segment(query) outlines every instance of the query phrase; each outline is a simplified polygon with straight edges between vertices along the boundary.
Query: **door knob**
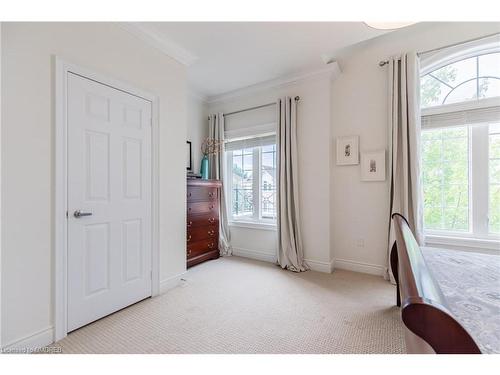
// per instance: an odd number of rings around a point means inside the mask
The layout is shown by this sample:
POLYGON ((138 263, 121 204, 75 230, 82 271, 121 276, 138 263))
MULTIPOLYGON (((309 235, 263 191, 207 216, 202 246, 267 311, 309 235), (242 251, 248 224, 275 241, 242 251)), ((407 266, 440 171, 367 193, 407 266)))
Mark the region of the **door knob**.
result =
POLYGON ((91 216, 92 214, 92 212, 83 212, 80 210, 76 210, 74 213, 74 217, 77 218, 79 218, 85 216, 91 216))

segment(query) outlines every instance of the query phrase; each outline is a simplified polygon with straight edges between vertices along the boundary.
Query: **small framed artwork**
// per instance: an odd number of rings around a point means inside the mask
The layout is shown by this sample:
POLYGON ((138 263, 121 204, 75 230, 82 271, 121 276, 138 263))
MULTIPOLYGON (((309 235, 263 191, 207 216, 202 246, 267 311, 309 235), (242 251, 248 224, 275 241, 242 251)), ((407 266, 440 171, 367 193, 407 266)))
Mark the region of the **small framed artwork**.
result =
POLYGON ((381 151, 365 152, 361 153, 361 181, 385 181, 386 176, 385 165, 386 163, 385 150, 379 150, 381 151))
POLYGON ((186 169, 189 171, 193 170, 192 169, 192 145, 191 141, 186 141, 187 145, 186 146, 186 169))
POLYGON ((346 137, 337 137, 337 148, 336 152, 337 160, 337 165, 355 165, 359 164, 359 136, 348 136, 346 137))

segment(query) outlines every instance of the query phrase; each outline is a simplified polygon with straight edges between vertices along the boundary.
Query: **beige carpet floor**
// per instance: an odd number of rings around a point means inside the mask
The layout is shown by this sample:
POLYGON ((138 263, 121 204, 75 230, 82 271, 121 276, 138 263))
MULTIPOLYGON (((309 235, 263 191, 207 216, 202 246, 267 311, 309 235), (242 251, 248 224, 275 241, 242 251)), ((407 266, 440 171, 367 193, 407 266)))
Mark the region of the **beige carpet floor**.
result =
POLYGON ((62 353, 403 353, 405 349, 399 310, 395 306, 395 288, 379 277, 339 270, 330 275, 311 271, 298 274, 286 271, 274 265, 237 257, 227 257, 210 261, 189 269, 181 285, 158 297, 145 300, 75 331, 54 345, 62 348, 62 353))

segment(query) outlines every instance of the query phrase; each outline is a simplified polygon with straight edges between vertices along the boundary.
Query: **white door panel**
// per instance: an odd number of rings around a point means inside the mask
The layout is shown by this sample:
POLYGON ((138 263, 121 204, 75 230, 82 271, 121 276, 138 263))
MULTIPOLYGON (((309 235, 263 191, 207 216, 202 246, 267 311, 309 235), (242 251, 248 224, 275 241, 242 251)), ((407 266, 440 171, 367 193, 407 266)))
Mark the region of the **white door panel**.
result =
POLYGON ((68 78, 68 295, 68 332, 151 295, 151 103, 144 99, 97 82, 69 73, 68 78), (73 214, 76 210, 93 215, 76 218, 73 214))

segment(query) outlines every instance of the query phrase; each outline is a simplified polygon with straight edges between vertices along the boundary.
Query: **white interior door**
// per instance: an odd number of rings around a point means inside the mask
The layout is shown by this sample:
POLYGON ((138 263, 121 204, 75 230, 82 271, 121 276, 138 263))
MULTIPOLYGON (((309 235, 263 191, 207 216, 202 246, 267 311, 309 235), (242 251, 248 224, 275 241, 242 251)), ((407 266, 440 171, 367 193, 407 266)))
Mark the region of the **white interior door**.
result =
POLYGON ((151 224, 151 102, 131 94, 68 72, 67 101, 68 114, 68 255, 67 272, 68 332, 147 297, 151 295, 151 259, 152 253, 151 224))

